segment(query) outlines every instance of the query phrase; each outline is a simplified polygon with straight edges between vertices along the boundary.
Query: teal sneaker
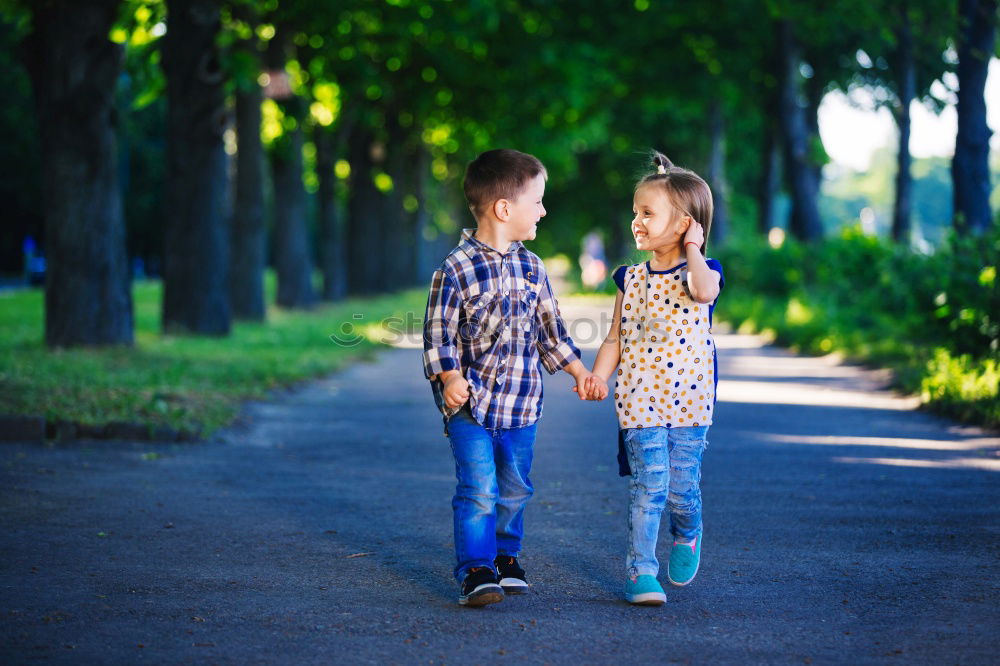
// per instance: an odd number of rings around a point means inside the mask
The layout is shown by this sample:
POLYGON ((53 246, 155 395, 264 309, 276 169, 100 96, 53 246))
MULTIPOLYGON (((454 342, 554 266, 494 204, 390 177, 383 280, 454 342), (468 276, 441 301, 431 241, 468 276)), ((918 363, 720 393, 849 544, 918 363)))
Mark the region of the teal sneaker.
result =
POLYGON ((626 600, 630 603, 637 605, 659 606, 665 603, 666 599, 663 589, 654 575, 640 575, 635 578, 628 578, 626 583, 625 594, 626 600))
POLYGON ((693 580, 699 568, 702 537, 700 536, 690 543, 673 542, 668 563, 668 579, 671 584, 678 587, 687 585, 693 580))

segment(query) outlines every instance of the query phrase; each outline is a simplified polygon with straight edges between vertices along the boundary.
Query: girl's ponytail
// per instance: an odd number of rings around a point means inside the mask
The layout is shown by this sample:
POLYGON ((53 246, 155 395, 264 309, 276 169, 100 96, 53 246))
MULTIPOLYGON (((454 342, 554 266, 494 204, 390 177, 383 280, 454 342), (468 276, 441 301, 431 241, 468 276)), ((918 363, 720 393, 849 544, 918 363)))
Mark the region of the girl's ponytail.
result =
POLYGON ((652 152, 652 163, 657 175, 660 175, 668 173, 670 169, 674 166, 670 159, 658 151, 654 150, 652 152))

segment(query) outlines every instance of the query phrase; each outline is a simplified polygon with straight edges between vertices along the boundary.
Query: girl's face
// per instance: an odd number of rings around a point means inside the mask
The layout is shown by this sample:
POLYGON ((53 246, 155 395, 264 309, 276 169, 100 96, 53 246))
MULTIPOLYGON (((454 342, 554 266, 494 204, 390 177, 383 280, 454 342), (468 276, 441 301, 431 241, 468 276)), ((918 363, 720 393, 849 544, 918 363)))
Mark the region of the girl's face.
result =
POLYGON ((687 220, 684 213, 673 206, 664 188, 658 184, 654 183, 642 186, 635 192, 633 204, 634 217, 631 223, 631 228, 636 244, 637 249, 645 251, 654 251, 670 249, 680 244, 687 227, 687 220))

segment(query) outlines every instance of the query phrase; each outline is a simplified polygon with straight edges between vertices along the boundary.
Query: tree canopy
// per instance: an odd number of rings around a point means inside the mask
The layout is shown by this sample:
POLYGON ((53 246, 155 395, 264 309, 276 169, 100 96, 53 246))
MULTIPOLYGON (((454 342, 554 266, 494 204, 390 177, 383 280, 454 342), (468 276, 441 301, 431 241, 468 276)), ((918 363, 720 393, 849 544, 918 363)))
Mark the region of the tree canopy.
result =
MULTIPOLYGON (((955 48, 965 12, 991 13, 995 32, 996 3, 871 0, 807 3, 790 0, 736 0, 720 5, 658 1, 555 3, 544 0, 347 0, 335 3, 315 0, 78 0, 75 4, 111 7, 117 15, 106 36, 126 54, 113 93, 128 253, 172 281, 179 256, 192 256, 187 227, 227 248, 218 224, 271 242, 233 243, 233 263, 243 276, 258 274, 267 260, 278 269, 279 301, 290 307, 310 306, 309 266, 316 263, 327 277, 321 296, 386 290, 423 281, 459 228, 473 223, 460 196, 463 166, 485 148, 512 147, 535 154, 549 167, 548 217, 539 230, 536 252, 576 254, 581 236, 594 229, 603 233, 613 260, 624 251, 633 184, 646 166, 645 154, 653 147, 709 178, 736 236, 759 233, 758 216, 772 220, 771 200, 781 188, 791 197, 791 230, 807 241, 823 234, 817 200, 822 167, 828 160, 818 134, 817 107, 828 90, 867 87, 908 133, 907 99, 934 102, 930 84, 956 68, 955 48), (196 166, 179 166, 178 157, 246 152, 240 169, 268 168, 230 193, 219 166, 193 182, 196 166), (211 94, 175 95, 196 79, 211 94), (267 222, 239 223, 268 207, 267 222), (194 39, 194 26, 208 16, 214 23, 194 39), (260 108, 258 113, 239 113, 240 100, 260 108), (162 238, 177 239, 165 253, 162 238), (180 192, 198 190, 189 201, 180 192)), ((1 39, 9 51, 28 41, 70 0, 6 1, 1 39)), ((236 296, 236 316, 260 316, 259 289, 236 296)), ((31 150, 30 131, 13 142, 13 150, 31 150)), ((198 293, 225 279, 226 268, 215 271, 198 293)), ((12 109, 4 112, 29 129, 32 121, 12 109)), ((25 94, 23 83, 13 80, 9 94, 25 94)), ((22 192, 41 192, 28 177, 22 192)), ((225 331, 228 323, 218 320, 212 330, 225 331)), ((33 205, 19 194, 20 210, 33 205)), ((900 173, 911 170, 900 156, 900 173)))

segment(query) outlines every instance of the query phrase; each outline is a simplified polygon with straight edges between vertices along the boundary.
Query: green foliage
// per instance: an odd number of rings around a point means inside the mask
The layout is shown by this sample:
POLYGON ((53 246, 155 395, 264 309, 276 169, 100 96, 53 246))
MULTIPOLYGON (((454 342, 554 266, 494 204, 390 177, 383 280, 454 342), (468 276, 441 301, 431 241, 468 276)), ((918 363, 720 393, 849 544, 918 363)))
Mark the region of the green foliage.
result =
POLYGON ((164 0, 127 0, 120 5, 118 19, 109 36, 110 40, 123 45, 126 53, 124 82, 119 85, 128 104, 122 111, 127 116, 130 110, 140 110, 161 99, 165 94, 165 78, 160 67, 160 37, 165 33, 166 7, 164 0))
MULTIPOLYGON (((804 87, 810 102, 829 87, 876 86, 877 98, 890 103, 895 79, 891 61, 900 17, 894 3, 846 0, 833 7, 778 0, 731 0, 722 8, 711 3, 591 2, 585 6, 532 0, 452 2, 445 0, 347 0, 333 4, 325 0, 230 0, 223 5, 220 44, 229 93, 262 81, 260 59, 278 40, 287 45, 280 58, 307 113, 285 113, 273 99, 265 102, 265 142, 279 147, 286 127, 305 125, 307 189, 316 190, 312 126, 322 125, 339 139, 336 160, 345 166, 343 140, 357 125, 372 130, 384 160, 369 176, 402 180, 387 164, 414 164, 423 151, 429 153, 430 178, 421 191, 401 184, 399 197, 425 208, 435 232, 450 233, 469 222, 461 202, 460 180, 465 164, 484 149, 505 146, 536 153, 549 167, 547 202, 550 213, 534 246, 539 253, 576 255, 580 238, 593 228, 602 231, 613 256, 626 230, 632 187, 645 168, 648 148, 662 149, 676 161, 705 175, 710 151, 709 110, 721 103, 728 132, 727 176, 734 235, 754 229, 763 155, 762 140, 773 114, 770 103, 775 87, 774 21, 786 18, 796 23, 806 60, 804 87), (871 67, 863 67, 856 56, 859 47, 871 55, 871 67)), ((164 0, 124 0, 109 38, 125 45, 125 72, 118 92, 127 183, 124 188, 130 252, 154 261, 163 235, 164 79, 159 62, 166 7, 164 0)), ((921 59, 920 92, 945 67, 939 42, 951 32, 953 8, 921 0, 908 5, 921 59)), ((11 154, 6 165, 30 165, 37 149, 27 89, 20 80, 7 88, 11 154)), ((828 198, 827 219, 853 217, 867 198, 847 187, 828 198)), ((937 169, 929 177, 934 186, 923 195, 919 180, 913 194, 917 209, 947 215, 937 169)), ((11 190, 37 210, 40 196, 33 168, 8 169, 29 183, 11 190)), ((6 16, 11 30, 1 45, 12 52, 26 29, 24 9, 6 16)), ((862 190, 879 185, 879 197, 887 197, 891 183, 884 172, 879 183, 861 182, 862 190)), ((809 147, 814 164, 828 161, 820 143, 809 147)))
POLYGON ((942 411, 963 420, 983 422, 995 426, 1000 423, 1000 401, 997 388, 1000 383, 1000 363, 995 359, 975 360, 972 355, 955 356, 947 349, 937 348, 927 366, 927 373, 920 383, 920 393, 923 401, 936 406, 942 411))
POLYGON ((727 296, 719 315, 749 329, 769 331, 782 343, 810 353, 844 352, 849 356, 894 368, 900 387, 922 395, 931 408, 992 425, 1000 424, 998 407, 997 364, 1000 359, 1000 291, 995 270, 1000 261, 1000 230, 985 238, 953 238, 934 255, 921 255, 863 234, 856 228, 849 228, 840 235, 808 249, 790 240, 776 250, 758 242, 730 248, 722 256, 727 273, 727 296))
MULTIPOLYGON (((828 226, 835 228, 844 220, 856 220, 862 208, 869 207, 874 212, 876 228, 880 235, 890 234, 894 202, 895 176, 897 167, 895 146, 885 146, 874 151, 869 169, 859 172, 844 168, 830 169, 825 175, 819 202, 821 214, 828 226)), ((945 241, 951 227, 952 207, 952 184, 949 159, 941 157, 914 159, 911 170, 914 180, 911 195, 911 222, 918 244, 925 241, 932 246, 939 246, 945 241)), ((1000 183, 994 188, 993 199, 1000 204, 1000 183)), ((1000 159, 992 167, 993 173, 1000 173, 1000 159)))
POLYGON ((845 91, 862 85, 873 89, 875 105, 889 108, 895 113, 899 112, 899 96, 902 83, 901 41, 903 31, 909 29, 912 42, 912 60, 916 98, 941 111, 944 102, 930 93, 930 86, 945 73, 954 69, 954 63, 945 59, 944 52, 952 46, 957 28, 957 3, 942 3, 935 0, 909 0, 906 4, 892 0, 865 0, 859 3, 866 19, 857 21, 853 12, 845 13, 861 31, 853 34, 840 35, 841 39, 846 36, 858 51, 858 57, 847 57, 845 71, 849 76, 836 82, 845 91), (871 30, 871 26, 878 26, 879 30, 871 30))
MULTIPOLYGON (((460 179, 466 162, 488 147, 514 147, 537 154, 548 165, 547 217, 532 248, 541 254, 577 256, 580 236, 594 228, 604 232, 612 268, 627 235, 633 185, 646 169, 646 150, 662 149, 676 162, 705 174, 710 152, 709 110, 720 104, 727 122, 732 247, 724 254, 728 286, 723 315, 775 332, 783 341, 813 352, 840 350, 897 368, 901 384, 946 410, 973 403, 973 412, 995 424, 997 337, 997 239, 951 239, 937 255, 921 256, 850 231, 813 248, 790 242, 774 251, 757 238, 755 219, 765 131, 772 121, 771 99, 776 86, 775 21, 791 20, 803 45, 803 94, 813 107, 827 89, 869 86, 878 105, 893 106, 899 84, 896 57, 905 17, 914 31, 919 98, 930 104, 929 83, 951 66, 941 56, 954 30, 954 5, 914 0, 904 14, 884 0, 845 0, 832 6, 777 0, 732 0, 726 3, 590 2, 586 6, 533 0, 451 2, 447 0, 264 0, 226 1, 219 40, 229 93, 263 81, 260 56, 275 57, 288 73, 296 103, 265 102, 263 135, 278 149, 284 131, 301 125, 307 138, 317 123, 339 138, 334 169, 346 181, 344 139, 353 128, 371 130, 382 158, 370 174, 381 190, 391 189, 410 214, 424 207, 437 232, 452 233, 469 222, 461 202, 460 179), (417 189, 388 165, 413 162, 428 154, 428 186, 417 189)), ((134 418, 211 429, 229 418, 238 400, 289 381, 322 373, 371 347, 330 349, 325 335, 315 335, 322 317, 335 322, 353 309, 382 314, 414 303, 416 296, 342 305, 312 314, 272 313, 269 325, 240 325, 227 341, 160 337, 158 286, 136 286, 136 349, 45 353, 41 345, 41 304, 38 292, 1 295, 0 409, 88 421, 134 418)), ((167 8, 164 0, 124 0, 109 39, 124 45, 125 63, 117 94, 129 253, 155 262, 162 240, 165 88, 159 53, 167 8)), ((0 261, 14 266, 21 235, 40 230, 39 149, 27 78, 17 62, 18 45, 30 29, 28 2, 7 0, 0 4, 0 68, 8 212, 21 225, 0 244, 0 261)), ((826 219, 852 219, 863 204, 889 219, 892 155, 887 151, 872 174, 850 176, 828 188, 826 219)), ((927 222, 950 217, 949 174, 941 160, 914 164, 915 223, 934 243, 942 238, 927 222)), ((306 187, 315 192, 315 146, 306 141, 306 187)), ((828 161, 821 143, 809 146, 814 165, 828 161)))
MULTIPOLYGON (((171 426, 206 435, 232 420, 243 400, 264 398, 268 390, 331 372, 351 361, 369 356, 376 347, 377 336, 363 337, 356 346, 339 346, 329 339, 344 323, 357 324, 359 313, 365 322, 376 322, 387 317, 423 312, 426 296, 423 291, 406 292, 369 301, 349 301, 303 313, 270 309, 267 324, 237 324, 230 338, 166 337, 160 334, 161 288, 157 283, 138 283, 134 288, 136 339, 135 348, 47 350, 43 343, 43 306, 41 290, 0 292, 0 382, 0 413, 31 414, 89 424, 122 421, 171 426)), ((267 282, 273 301, 274 277, 267 282)))
POLYGON ((25 236, 32 235, 39 241, 42 216, 40 146, 38 129, 31 102, 31 86, 26 72, 18 66, 17 55, 18 44, 28 29, 27 18, 22 12, 6 16, 9 22, 0 22, 0 147, 0 168, 5 176, 0 180, 0 198, 4 203, 4 232, 0 237, 0 266, 22 268, 22 242, 25 236))

